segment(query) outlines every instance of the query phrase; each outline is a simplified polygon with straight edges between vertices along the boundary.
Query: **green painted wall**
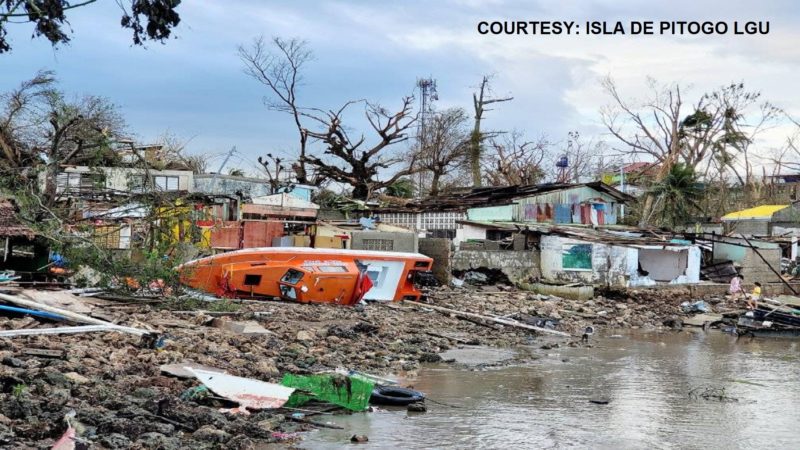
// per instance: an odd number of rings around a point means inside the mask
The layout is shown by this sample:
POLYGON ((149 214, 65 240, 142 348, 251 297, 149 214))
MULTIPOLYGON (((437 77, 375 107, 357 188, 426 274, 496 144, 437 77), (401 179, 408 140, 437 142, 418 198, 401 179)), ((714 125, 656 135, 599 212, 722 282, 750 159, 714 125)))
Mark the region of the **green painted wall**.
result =
POLYGON ((510 204, 508 205, 473 208, 467 210, 467 216, 469 220, 480 221, 512 221, 513 219, 514 205, 510 204))

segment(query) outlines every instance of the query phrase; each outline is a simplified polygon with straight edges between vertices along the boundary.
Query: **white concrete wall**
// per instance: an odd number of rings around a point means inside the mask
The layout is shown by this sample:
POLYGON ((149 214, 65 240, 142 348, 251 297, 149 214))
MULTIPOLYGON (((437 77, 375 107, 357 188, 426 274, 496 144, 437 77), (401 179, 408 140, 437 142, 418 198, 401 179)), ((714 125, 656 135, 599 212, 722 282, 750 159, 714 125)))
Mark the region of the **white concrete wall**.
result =
POLYGON ((544 280, 556 282, 572 282, 601 283, 600 275, 606 276, 609 267, 619 266, 619 264, 608 264, 609 246, 601 243, 590 243, 592 247, 592 270, 565 270, 562 265, 562 253, 564 244, 586 244, 587 242, 551 235, 543 235, 540 241, 541 257, 541 273, 544 280))
POLYGON ((463 227, 455 230, 455 237, 453 240, 453 244, 457 250, 461 243, 470 239, 486 239, 486 230, 485 228, 472 225, 468 224, 463 224, 463 227))
POLYGON ((652 285, 656 282, 650 277, 641 277, 638 273, 639 257, 644 257, 643 269, 654 273, 660 282, 681 283, 699 283, 701 256, 701 250, 695 246, 686 247, 674 250, 655 249, 641 249, 581 241, 558 236, 549 236, 543 235, 540 242, 541 254, 540 258, 542 279, 554 282, 582 282, 605 285, 630 286, 652 285), (592 270, 572 270, 562 268, 562 252, 564 244, 592 244, 592 270))

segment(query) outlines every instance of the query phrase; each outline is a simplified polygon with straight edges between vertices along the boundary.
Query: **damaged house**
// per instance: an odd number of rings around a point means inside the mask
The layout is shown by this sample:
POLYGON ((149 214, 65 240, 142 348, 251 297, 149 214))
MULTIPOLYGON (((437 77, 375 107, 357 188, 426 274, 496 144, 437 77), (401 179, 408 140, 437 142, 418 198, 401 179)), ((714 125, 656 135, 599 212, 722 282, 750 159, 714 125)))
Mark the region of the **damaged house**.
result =
POLYGON ((401 206, 374 208, 362 212, 389 223, 422 232, 428 237, 440 237, 454 239, 457 243, 472 238, 470 233, 477 230, 464 230, 464 220, 477 221, 599 225, 614 225, 622 218, 626 202, 633 201, 634 197, 623 193, 601 182, 586 183, 553 183, 523 186, 491 187, 474 188, 441 196, 427 198, 401 206))
POLYGON ((522 226, 540 224, 591 226, 616 225, 623 216, 625 204, 634 198, 600 182, 579 184, 551 184, 517 187, 487 189, 480 202, 466 209, 467 220, 461 222, 461 227, 455 234, 454 242, 458 247, 464 242, 488 241, 495 242, 511 239, 511 231, 503 227, 493 228, 486 224, 518 224, 522 226))
POLYGON ((539 253, 542 279, 547 281, 572 283, 577 282, 614 286, 649 286, 657 284, 683 284, 699 282, 702 253, 700 247, 685 241, 644 237, 636 233, 554 228, 539 233, 539 253))
POLYGON ((662 284, 682 284, 699 282, 702 253, 700 247, 689 242, 662 237, 643 237, 640 232, 604 230, 564 226, 476 222, 464 221, 465 229, 483 229, 485 233, 511 233, 524 239, 514 239, 514 248, 507 250, 475 249, 464 245, 452 255, 452 269, 457 272, 473 270, 500 270, 511 282, 522 282, 534 280, 563 284, 581 283, 599 285, 629 287, 662 284))

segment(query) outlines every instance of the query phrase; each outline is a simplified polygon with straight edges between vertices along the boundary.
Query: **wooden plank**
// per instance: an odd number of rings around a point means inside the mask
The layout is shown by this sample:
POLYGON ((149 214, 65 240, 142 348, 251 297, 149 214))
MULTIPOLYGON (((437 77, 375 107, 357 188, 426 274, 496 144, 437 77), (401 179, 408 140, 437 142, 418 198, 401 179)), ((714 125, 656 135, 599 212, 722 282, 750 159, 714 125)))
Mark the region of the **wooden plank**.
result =
POLYGON ((571 337, 570 334, 558 331, 529 325, 513 321, 462 311, 455 310, 408 300, 402 302, 416 306, 428 308, 441 312, 444 312, 458 316, 462 318, 484 320, 514 327, 565 337, 571 337))
POLYGON ((50 349, 30 348, 23 348, 20 353, 31 356, 50 358, 56 358, 61 359, 65 358, 66 354, 66 350, 54 350, 50 349))

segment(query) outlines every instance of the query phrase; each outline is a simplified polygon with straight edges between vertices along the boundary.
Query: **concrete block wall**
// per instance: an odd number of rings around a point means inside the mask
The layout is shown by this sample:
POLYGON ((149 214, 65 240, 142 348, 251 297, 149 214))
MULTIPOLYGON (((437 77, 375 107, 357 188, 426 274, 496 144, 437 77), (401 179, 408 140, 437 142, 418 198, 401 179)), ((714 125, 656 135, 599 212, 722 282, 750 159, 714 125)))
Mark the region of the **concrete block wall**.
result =
POLYGON ((451 272, 451 240, 446 238, 423 238, 418 241, 419 253, 430 257, 434 260, 432 268, 432 272, 439 282, 445 284, 449 284, 452 277, 451 272))
POLYGON ((353 231, 351 234, 351 249, 363 249, 374 250, 364 242, 367 240, 382 240, 391 241, 391 248, 386 251, 401 252, 408 252, 415 253, 419 251, 418 244, 419 240, 416 234, 407 232, 366 231, 365 231, 353 231))
MULTIPOLYGON (((775 282, 780 282, 779 278, 757 254, 753 249, 745 249, 745 257, 740 261, 741 267, 741 272, 744 277, 746 285, 758 281, 762 283, 775 282)), ((760 248, 759 251, 764 258, 768 261, 770 265, 778 271, 780 271, 781 249, 777 248, 774 249, 760 248)))
POLYGON ((460 250, 453 254, 451 271, 465 271, 483 268, 501 270, 511 282, 517 283, 526 282, 532 279, 537 279, 541 277, 540 260, 539 252, 534 250, 528 251, 518 251, 506 250, 492 251, 460 250))
POLYGON ((734 233, 735 235, 742 234, 746 236, 770 236, 771 225, 770 222, 764 221, 758 221, 748 220, 746 221, 739 221, 730 223, 725 226, 727 230, 734 233))

